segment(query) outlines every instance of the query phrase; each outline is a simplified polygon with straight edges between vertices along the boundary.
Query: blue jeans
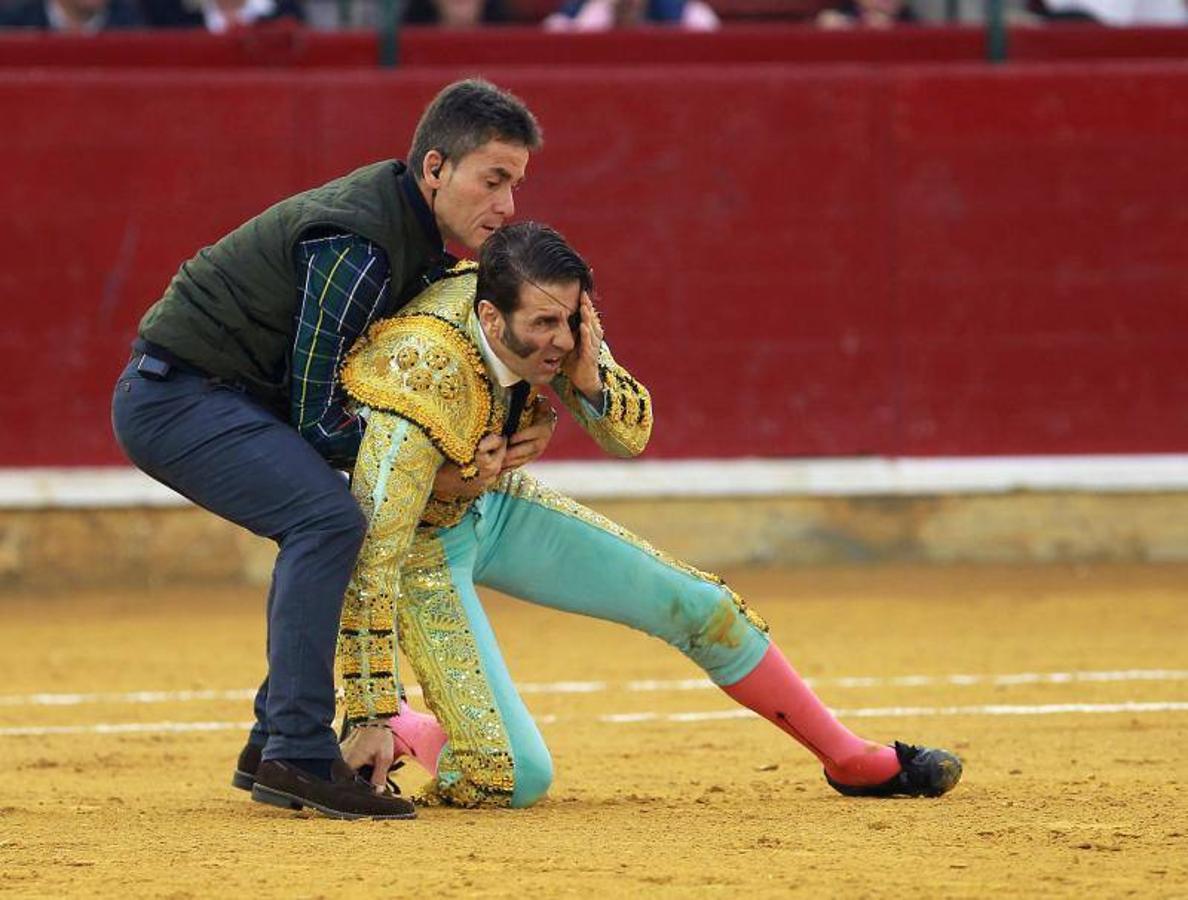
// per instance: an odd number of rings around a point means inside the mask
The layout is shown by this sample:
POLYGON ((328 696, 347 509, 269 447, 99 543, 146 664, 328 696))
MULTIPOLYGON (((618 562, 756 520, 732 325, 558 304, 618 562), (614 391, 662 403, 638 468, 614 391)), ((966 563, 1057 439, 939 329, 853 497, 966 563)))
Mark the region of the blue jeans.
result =
POLYGON ((131 461, 150 476, 221 517, 279 544, 267 607, 269 672, 256 698, 256 723, 249 740, 264 747, 263 758, 335 758, 340 752, 332 724, 335 712, 334 657, 343 595, 366 531, 366 521, 345 480, 287 423, 242 392, 194 374, 173 371, 164 382, 143 378, 131 362, 117 381, 111 416, 117 440, 131 461))

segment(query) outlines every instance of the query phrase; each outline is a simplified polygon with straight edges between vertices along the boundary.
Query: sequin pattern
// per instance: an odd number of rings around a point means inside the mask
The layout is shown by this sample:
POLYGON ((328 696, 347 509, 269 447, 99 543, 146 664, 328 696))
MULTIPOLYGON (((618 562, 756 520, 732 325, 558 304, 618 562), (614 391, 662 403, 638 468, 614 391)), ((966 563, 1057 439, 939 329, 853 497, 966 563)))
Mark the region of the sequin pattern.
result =
POLYGON ((509 741, 492 692, 482 671, 479 652, 435 529, 420 528, 405 559, 398 616, 401 648, 410 662, 422 688, 426 704, 445 728, 450 741, 440 760, 438 780, 425 790, 423 800, 461 806, 509 805, 514 788, 514 767, 509 741))
POLYGON ((399 690, 395 655, 395 599, 400 589, 401 560, 409 544, 442 456, 420 430, 391 414, 372 411, 369 418, 352 481, 352 492, 369 518, 368 530, 344 598, 337 655, 342 673, 347 719, 354 722, 391 716, 398 711, 399 690))

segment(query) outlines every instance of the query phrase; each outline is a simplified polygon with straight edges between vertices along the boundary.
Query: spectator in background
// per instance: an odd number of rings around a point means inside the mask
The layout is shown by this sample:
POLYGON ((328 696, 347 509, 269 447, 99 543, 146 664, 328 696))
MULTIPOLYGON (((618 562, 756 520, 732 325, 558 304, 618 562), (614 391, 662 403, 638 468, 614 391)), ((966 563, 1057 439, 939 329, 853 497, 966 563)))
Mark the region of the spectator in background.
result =
POLYGON ((689 30, 708 31, 717 29, 721 23, 713 9, 701 0, 569 0, 559 11, 545 18, 543 24, 546 29, 554 31, 587 31, 646 25, 670 25, 689 30))
POLYGON ((203 28, 210 33, 223 33, 236 28, 282 19, 288 19, 299 22, 304 20, 303 10, 296 0, 141 0, 145 18, 149 26, 163 28, 203 28))
POLYGON ((1119 27, 1150 26, 1188 26, 1188 4, 1183 0, 1037 0, 1038 7, 1035 11, 1048 20, 1075 22, 1079 21, 1119 27))
POLYGON ((842 0, 833 6, 822 10, 817 16, 815 24, 824 29, 871 28, 884 29, 901 24, 915 24, 918 20, 907 0, 842 0))
POLYGON ((26 28, 68 33, 90 34, 110 29, 142 28, 144 23, 139 10, 133 0, 28 0, 8 8, 0 7, 0 28, 26 28))
MULTIPOLYGON (((984 26, 986 22, 986 0, 910 0, 911 6, 912 21, 921 24, 943 24, 947 25, 962 24, 984 26)), ((1043 24, 1043 19, 1029 9, 1037 0, 1003 0, 1003 14, 1008 26, 1034 26, 1043 24)))
POLYGON ((479 27, 483 25, 502 23, 508 20, 507 13, 501 0, 409 0, 403 19, 405 24, 416 25, 435 25, 445 28, 461 29, 479 27))

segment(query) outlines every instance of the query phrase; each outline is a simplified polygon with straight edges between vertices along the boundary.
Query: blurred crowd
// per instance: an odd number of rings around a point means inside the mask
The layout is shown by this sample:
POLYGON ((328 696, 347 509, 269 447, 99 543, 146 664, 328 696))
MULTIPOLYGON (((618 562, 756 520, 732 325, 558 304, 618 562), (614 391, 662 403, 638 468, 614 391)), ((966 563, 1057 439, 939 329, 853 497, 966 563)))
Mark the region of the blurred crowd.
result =
MULTIPOLYGON (((392 0, 406 25, 448 28, 476 28, 509 24, 536 25, 552 31, 591 31, 647 25, 709 32, 720 27, 723 20, 811 22, 824 29, 887 28, 944 22, 980 23, 985 11, 985 0, 392 0)), ((90 34, 109 29, 160 28, 202 29, 215 33, 273 22, 299 23, 318 29, 376 27, 386 0, 0 0, 0 28, 19 28, 90 34)), ((1188 0, 1004 0, 1007 21, 1016 24, 1040 24, 1057 21, 1095 22, 1105 25, 1188 25, 1188 0)))

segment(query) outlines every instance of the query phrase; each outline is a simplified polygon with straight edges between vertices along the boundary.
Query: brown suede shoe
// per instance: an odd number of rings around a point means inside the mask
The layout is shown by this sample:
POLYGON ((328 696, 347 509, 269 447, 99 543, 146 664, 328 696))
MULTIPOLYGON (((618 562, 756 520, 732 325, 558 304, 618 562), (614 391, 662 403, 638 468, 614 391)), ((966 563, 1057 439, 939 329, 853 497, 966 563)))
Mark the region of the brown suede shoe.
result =
POLYGON ((262 748, 251 743, 247 743, 238 757, 236 769, 231 782, 233 787, 250 792, 255 784, 255 776, 260 764, 262 755, 262 748))
POLYGON ((252 800, 294 810, 310 807, 329 817, 339 819, 412 819, 416 817, 415 807, 411 802, 389 791, 377 794, 372 785, 358 776, 352 768, 340 759, 332 763, 330 780, 323 780, 283 760, 269 760, 261 762, 256 772, 252 800))

